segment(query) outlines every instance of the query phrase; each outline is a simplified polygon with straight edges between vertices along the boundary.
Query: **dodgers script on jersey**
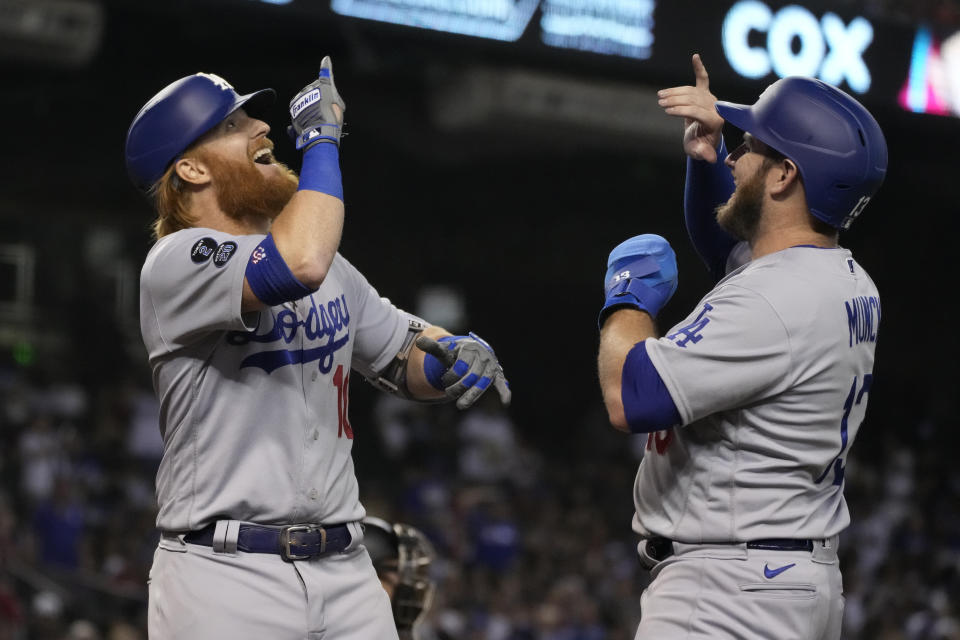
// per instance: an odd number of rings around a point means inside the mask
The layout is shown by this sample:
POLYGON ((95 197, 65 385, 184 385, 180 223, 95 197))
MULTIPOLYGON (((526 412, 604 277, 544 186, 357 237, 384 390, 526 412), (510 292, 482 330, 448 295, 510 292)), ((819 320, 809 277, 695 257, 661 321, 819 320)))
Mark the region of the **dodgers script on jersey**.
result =
POLYGON ((850 521, 842 490, 846 457, 864 415, 871 384, 880 307, 876 286, 847 250, 798 246, 764 256, 727 274, 687 318, 658 340, 647 340, 646 350, 670 393, 683 424, 651 435, 636 479, 634 528, 642 537, 661 536, 688 543, 730 542, 774 538, 822 539, 837 535, 850 521))
POLYGON ((362 275, 338 253, 320 289, 301 300, 242 315, 240 305, 246 265, 264 235, 234 236, 210 229, 192 228, 161 238, 150 251, 141 273, 141 329, 161 407, 159 419, 165 447, 157 478, 158 528, 165 531, 193 531, 224 517, 264 524, 283 524, 299 522, 342 523, 363 518, 351 454, 353 433, 346 412, 351 367, 374 372, 386 366, 399 350, 408 328, 406 315, 375 291, 362 275))

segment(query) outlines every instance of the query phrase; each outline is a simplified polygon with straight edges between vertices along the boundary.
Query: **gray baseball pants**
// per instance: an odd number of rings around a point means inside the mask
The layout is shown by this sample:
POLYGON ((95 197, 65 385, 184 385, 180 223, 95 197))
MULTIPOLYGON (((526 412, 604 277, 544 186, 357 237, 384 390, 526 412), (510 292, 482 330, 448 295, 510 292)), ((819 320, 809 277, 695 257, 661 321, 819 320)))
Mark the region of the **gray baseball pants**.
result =
POLYGON ((183 542, 179 537, 165 535, 160 540, 150 573, 149 588, 148 629, 151 640, 271 639, 276 640, 397 640, 397 634, 389 600, 378 579, 366 549, 358 544, 342 553, 314 559, 286 562, 277 554, 236 552, 216 554, 212 548, 183 542))
POLYGON ((641 620, 634 640, 839 640, 844 606, 841 577, 834 540, 814 543, 814 552, 748 549, 745 545, 691 545, 674 543, 674 554, 655 565, 651 571, 652 582, 641 596, 641 620))

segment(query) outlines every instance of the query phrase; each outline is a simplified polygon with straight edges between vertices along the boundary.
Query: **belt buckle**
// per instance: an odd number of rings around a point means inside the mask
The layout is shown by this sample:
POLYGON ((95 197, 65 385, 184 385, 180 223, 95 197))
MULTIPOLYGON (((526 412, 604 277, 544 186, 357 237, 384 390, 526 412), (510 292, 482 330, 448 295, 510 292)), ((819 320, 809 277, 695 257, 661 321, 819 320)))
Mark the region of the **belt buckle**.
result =
POLYGON ((314 555, 321 555, 325 552, 327 539, 327 534, 325 529, 321 526, 309 524, 287 525, 280 530, 280 544, 281 548, 280 553, 284 560, 291 561, 308 559, 314 555), (291 553, 291 545, 290 534, 296 532, 303 532, 307 533, 320 532, 320 547, 317 554, 306 554, 304 555, 291 553))

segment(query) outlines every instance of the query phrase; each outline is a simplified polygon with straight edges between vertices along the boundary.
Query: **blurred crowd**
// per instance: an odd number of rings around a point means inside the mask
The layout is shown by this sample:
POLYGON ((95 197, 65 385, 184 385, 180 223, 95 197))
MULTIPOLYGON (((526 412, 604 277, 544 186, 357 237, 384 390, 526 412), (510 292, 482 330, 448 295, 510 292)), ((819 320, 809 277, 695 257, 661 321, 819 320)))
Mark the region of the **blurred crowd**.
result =
MULTIPOLYGON (((630 640, 639 618, 639 597, 648 579, 636 560, 634 536, 630 530, 632 481, 647 438, 618 433, 606 424, 600 403, 552 428, 523 429, 491 397, 463 414, 452 407, 406 403, 356 384, 355 408, 355 458, 364 503, 370 514, 416 525, 432 539, 439 556, 432 569, 438 587, 433 606, 419 627, 420 640, 630 640)), ((146 636, 146 582, 155 544, 153 478, 163 448, 157 432, 157 404, 146 380, 93 385, 76 377, 42 375, 29 369, 6 367, 0 375, 0 640, 143 640, 146 636)), ((854 522, 840 542, 846 597, 845 638, 880 640, 958 640, 960 634, 960 470, 954 463, 945 424, 918 418, 916 424, 885 424, 885 414, 870 411, 847 467, 847 494, 854 522)))

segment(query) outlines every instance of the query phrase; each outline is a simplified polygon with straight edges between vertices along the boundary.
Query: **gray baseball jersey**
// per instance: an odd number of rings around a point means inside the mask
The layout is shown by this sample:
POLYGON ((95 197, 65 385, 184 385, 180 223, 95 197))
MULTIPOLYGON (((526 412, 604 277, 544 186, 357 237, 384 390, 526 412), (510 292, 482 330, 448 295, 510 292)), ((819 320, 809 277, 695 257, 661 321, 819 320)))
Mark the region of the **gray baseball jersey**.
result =
POLYGON ((223 518, 267 524, 284 524, 300 522, 336 523, 360 520, 365 514, 359 500, 351 453, 353 434, 347 411, 351 366, 364 371, 381 371, 397 353, 408 330, 407 316, 379 294, 349 262, 337 254, 319 291, 297 301, 242 315, 241 298, 247 260, 264 235, 234 236, 210 229, 192 228, 161 238, 148 254, 141 275, 141 329, 160 403, 160 425, 165 447, 157 478, 158 528, 168 531, 195 530, 223 518))
POLYGON ((647 351, 677 407, 683 426, 651 434, 636 480, 634 529, 645 538, 654 535, 691 543, 743 541, 772 538, 817 539, 833 537, 848 525, 849 517, 842 491, 845 460, 864 415, 870 387, 880 312, 879 296, 874 283, 846 249, 825 249, 801 246, 767 255, 734 270, 703 298, 695 310, 662 338, 646 340, 647 351))

